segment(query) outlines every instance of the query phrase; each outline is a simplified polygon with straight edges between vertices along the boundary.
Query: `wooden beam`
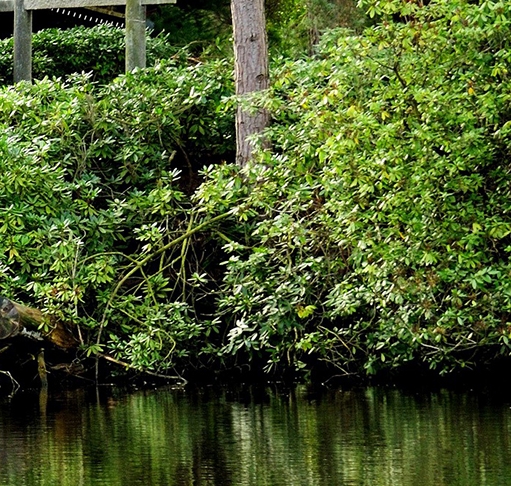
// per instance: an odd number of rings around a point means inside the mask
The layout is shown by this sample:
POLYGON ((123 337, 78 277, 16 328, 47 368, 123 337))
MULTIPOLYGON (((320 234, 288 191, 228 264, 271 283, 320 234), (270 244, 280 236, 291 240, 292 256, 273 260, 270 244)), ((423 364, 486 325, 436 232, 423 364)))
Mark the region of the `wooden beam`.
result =
MULTIPOLYGON (((94 7, 84 7, 87 8, 85 9, 90 11, 99 13, 107 16, 120 18, 124 20, 126 15, 122 12, 120 12, 111 7, 96 7, 92 6, 94 7)), ((64 13, 67 10, 63 10, 64 13)))
POLYGON ((13 12, 14 10, 14 1, 12 0, 0 0, 0 12, 13 12))
MULTIPOLYGON (((97 7, 114 6, 119 6, 126 5, 126 0, 25 0, 25 8, 28 10, 36 10, 58 8, 81 8, 97 6, 97 7)), ((176 3, 176 0, 141 0, 142 5, 148 5, 169 4, 176 3)))
MULTIPOLYGON (((79 8, 96 7, 119 6, 126 5, 126 0, 25 0, 25 9, 30 10, 36 10, 60 8, 79 8)), ((0 12, 13 12, 14 8, 15 0, 0 0, 0 12)), ((152 5, 175 4, 177 0, 141 0, 142 5, 152 5)))

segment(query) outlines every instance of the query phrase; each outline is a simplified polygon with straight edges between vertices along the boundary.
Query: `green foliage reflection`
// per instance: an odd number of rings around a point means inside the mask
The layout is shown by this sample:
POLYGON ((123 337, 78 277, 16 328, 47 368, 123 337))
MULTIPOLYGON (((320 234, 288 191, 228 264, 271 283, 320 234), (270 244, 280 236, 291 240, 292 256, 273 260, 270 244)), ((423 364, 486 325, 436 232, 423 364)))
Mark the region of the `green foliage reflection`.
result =
POLYGON ((302 388, 283 394, 270 389, 227 390, 186 392, 165 390, 131 395, 101 393, 97 400, 81 391, 51 398, 42 410, 25 395, 23 405, 2 403, 0 417, 2 466, 0 477, 1 484, 48 485, 150 484, 171 486, 199 484, 248 486, 293 485, 313 486, 325 484, 391 486, 413 486, 419 482, 427 486, 468 486, 504 484, 509 476, 511 450, 507 439, 511 426, 507 405, 500 402, 490 403, 482 396, 444 391, 419 395, 380 389, 333 392, 313 397, 302 388))

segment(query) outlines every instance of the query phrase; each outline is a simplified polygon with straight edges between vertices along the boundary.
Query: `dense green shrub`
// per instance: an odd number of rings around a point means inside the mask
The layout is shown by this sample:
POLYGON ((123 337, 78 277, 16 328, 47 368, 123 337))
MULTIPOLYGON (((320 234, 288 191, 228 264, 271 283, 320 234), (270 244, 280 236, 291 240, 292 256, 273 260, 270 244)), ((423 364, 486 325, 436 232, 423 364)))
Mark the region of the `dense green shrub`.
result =
POLYGON ((196 230, 207 226, 206 216, 192 212, 187 194, 193 181, 180 179, 180 165, 188 169, 186 161, 208 156, 216 159, 230 155, 233 143, 233 113, 221 105, 222 97, 232 95, 232 83, 229 66, 224 61, 191 67, 178 68, 161 64, 155 68, 120 77, 108 86, 99 89, 84 75, 67 78, 65 82, 45 79, 30 85, 24 83, 0 90, 0 123, 3 133, 0 144, 0 253, 1 257, 0 293, 40 308, 46 313, 76 326, 85 351, 89 354, 109 346, 134 366, 162 370, 172 365, 177 357, 196 356, 207 344, 212 319, 196 319, 202 308, 193 305, 200 293, 189 296, 191 289, 205 279, 202 261, 208 257, 190 245, 197 238, 206 249, 207 240, 196 230))
MULTIPOLYGON (((33 34, 33 76, 36 80, 46 77, 64 77, 74 73, 91 72, 94 81, 105 84, 125 71, 125 30, 105 25, 99 25, 91 28, 80 27, 64 30, 54 28, 41 31, 33 34)), ((180 61, 183 53, 169 43, 165 34, 160 36, 147 38, 147 66, 153 66, 158 61, 163 59, 180 61)), ((0 40, 0 81, 4 84, 12 83, 13 69, 13 39, 0 40)))
POLYGON ((326 33, 314 58, 274 66, 271 92, 253 101, 271 110, 273 121, 265 136, 271 143, 243 173, 235 165, 208 163, 231 159, 233 147, 232 70, 227 62, 209 62, 187 68, 159 63, 155 68, 120 77, 100 89, 84 76, 6 88, 0 92, 1 155, 0 162, 0 220, 0 293, 33 304, 78 326, 86 353, 106 350, 135 367, 162 371, 179 363, 205 364, 218 359, 255 369, 312 371, 320 362, 343 373, 374 373, 416 362, 444 373, 510 356, 511 252, 511 104, 510 63, 511 5, 498 1, 435 0, 426 5, 400 0, 369 2, 368 14, 382 20, 359 36, 345 29, 326 33), (197 188, 196 172, 201 166, 204 183, 197 188))
POLYGON ((369 3, 369 14, 381 16, 382 22, 359 37, 341 29, 324 36, 316 59, 284 64, 274 71, 273 95, 266 102, 275 119, 268 133, 273 148, 243 175, 247 190, 233 195, 233 183, 223 167, 213 171, 213 181, 200 189, 198 196, 209 208, 215 199, 221 212, 230 207, 241 218, 224 250, 230 254, 219 309, 230 327, 224 351, 266 361, 268 369, 290 365, 302 368, 323 360, 347 373, 398 368, 409 362, 422 363, 444 372, 510 355, 511 275, 511 168, 510 161, 511 93, 510 72, 511 7, 505 2, 432 1, 427 6, 394 0, 369 3))

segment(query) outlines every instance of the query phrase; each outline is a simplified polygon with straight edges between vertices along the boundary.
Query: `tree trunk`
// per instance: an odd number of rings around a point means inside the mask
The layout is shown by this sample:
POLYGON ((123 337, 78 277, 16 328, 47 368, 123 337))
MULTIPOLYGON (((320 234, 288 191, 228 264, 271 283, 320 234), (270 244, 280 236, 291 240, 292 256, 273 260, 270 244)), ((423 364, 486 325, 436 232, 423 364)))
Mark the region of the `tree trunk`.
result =
POLYGON ((21 333, 31 337, 36 336, 50 342, 60 348, 67 349, 75 347, 79 344, 70 330, 62 322, 50 322, 50 329, 47 333, 39 330, 44 321, 44 317, 40 310, 27 307, 0 296, 0 339, 4 339, 11 338, 21 333))
MULTIPOLYGON (((233 28, 235 63, 235 78, 236 94, 240 96, 250 93, 267 89, 269 85, 268 50, 264 6, 264 0, 231 0, 231 5, 233 28)), ((239 166, 244 166, 252 159, 253 145, 247 138, 261 133, 268 124, 269 120, 269 113, 265 110, 259 110, 254 113, 238 106, 236 116, 236 142, 237 152, 236 159, 239 166)))

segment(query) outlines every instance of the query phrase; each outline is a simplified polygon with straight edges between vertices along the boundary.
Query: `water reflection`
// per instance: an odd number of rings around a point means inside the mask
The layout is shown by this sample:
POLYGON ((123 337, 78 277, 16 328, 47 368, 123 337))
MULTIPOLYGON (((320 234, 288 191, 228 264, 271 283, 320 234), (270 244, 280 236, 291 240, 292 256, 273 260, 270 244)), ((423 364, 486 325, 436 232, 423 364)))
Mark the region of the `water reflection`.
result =
POLYGON ((164 390, 126 394, 113 390, 82 390, 47 397, 20 393, 11 400, 0 403, 0 485, 24 485, 145 485, 222 485, 372 486, 429 485, 439 486, 504 485, 511 479, 511 411, 507 402, 489 400, 485 395, 444 391, 418 394, 374 388, 354 391, 338 391, 312 396, 303 388, 284 393, 268 388, 261 390, 250 388, 235 390, 205 388, 201 390, 164 390))

